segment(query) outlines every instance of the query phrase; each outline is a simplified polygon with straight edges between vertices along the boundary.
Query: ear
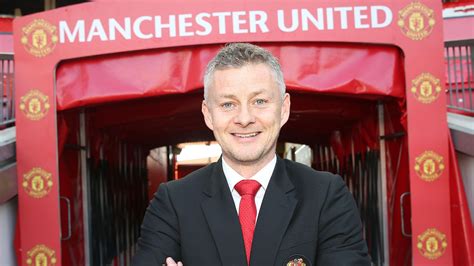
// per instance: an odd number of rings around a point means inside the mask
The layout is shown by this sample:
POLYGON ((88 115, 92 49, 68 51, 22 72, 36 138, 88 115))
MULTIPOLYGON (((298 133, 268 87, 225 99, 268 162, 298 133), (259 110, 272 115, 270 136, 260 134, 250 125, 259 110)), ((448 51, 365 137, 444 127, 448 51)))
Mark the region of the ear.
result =
POLYGON ((287 93, 285 93, 285 94, 281 110, 281 123, 280 127, 282 127, 288 121, 290 113, 290 106, 291 104, 290 99, 290 95, 287 93))
POLYGON ((201 110, 204 117, 205 123, 210 130, 214 130, 213 129, 212 117, 206 102, 204 99, 202 102, 202 106, 201 110))

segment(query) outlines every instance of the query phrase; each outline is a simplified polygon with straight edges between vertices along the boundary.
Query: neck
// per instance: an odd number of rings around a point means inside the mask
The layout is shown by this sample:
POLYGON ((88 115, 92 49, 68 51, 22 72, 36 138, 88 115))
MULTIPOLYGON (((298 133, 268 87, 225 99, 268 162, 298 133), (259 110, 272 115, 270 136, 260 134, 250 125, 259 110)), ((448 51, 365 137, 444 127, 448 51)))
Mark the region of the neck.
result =
POLYGON ((245 162, 234 160, 224 155, 223 154, 223 158, 228 165, 240 175, 245 178, 250 178, 253 176, 262 169, 274 158, 275 154, 276 153, 272 153, 268 158, 265 158, 257 161, 245 162))

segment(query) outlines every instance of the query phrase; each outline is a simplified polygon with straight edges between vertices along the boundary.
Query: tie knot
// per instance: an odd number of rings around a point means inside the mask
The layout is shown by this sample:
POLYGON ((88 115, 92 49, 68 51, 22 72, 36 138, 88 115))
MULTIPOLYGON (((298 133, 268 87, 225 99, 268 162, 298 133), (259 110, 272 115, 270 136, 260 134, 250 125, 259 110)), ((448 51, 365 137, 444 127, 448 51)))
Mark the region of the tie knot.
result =
POLYGON ((235 188, 237 191, 241 196, 246 195, 250 195, 255 196, 261 185, 260 184, 260 183, 254 180, 242 180, 235 185, 235 188))

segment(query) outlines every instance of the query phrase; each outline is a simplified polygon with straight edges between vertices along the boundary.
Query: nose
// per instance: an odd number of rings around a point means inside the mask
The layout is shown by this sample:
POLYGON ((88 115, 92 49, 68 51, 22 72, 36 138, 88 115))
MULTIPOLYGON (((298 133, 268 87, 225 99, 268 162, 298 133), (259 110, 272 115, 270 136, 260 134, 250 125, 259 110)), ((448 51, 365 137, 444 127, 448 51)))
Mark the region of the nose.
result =
POLYGON ((255 123, 255 117, 252 111, 248 106, 244 105, 242 105, 239 109, 234 119, 234 123, 239 124, 243 127, 245 127, 249 125, 250 124, 255 123))

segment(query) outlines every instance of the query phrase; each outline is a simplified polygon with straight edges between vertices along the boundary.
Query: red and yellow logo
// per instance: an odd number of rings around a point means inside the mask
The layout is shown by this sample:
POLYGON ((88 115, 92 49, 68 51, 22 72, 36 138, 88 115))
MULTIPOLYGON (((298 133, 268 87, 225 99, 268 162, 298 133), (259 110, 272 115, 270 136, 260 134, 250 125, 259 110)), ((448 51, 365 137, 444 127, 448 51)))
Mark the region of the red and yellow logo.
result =
POLYGON ((420 252, 422 256, 431 260, 435 260, 443 255, 448 245, 445 234, 441 233, 441 232, 434 228, 430 228, 425 231, 422 234, 418 235, 418 240, 417 247, 420 252))
POLYGON ((303 258, 295 258, 291 260, 285 265, 288 266, 306 266, 306 263, 305 263, 303 258))
POLYGON ((34 198, 41 198, 45 196, 50 192, 53 185, 52 177, 51 179, 52 174, 46 171, 41 168, 33 168, 27 173, 23 175, 23 180, 22 185, 28 195, 34 198))
POLYGON ((419 2, 412 2, 406 7, 399 11, 399 18, 397 23, 401 30, 404 35, 413 40, 421 40, 430 35, 432 31, 435 24, 434 14, 433 10, 429 8, 425 5, 419 2))
POLYGON ((440 80, 429 73, 422 73, 412 80, 412 86, 411 91, 417 99, 419 101, 422 103, 427 104, 434 102, 439 96, 442 89, 441 87, 440 80))
POLYGON ((433 151, 426 151, 415 159, 415 170, 418 176, 425 181, 430 182, 435 180, 439 178, 443 171, 445 167, 442 156, 437 154, 433 151))
POLYGON ((50 107, 49 101, 49 97, 40 91, 36 89, 31 89, 28 93, 21 97, 19 107, 21 111, 23 111, 27 118, 34 120, 39 120, 43 118, 47 113, 50 107))
POLYGON ((56 257, 55 256, 55 251, 42 244, 38 245, 37 245, 27 252, 27 259, 26 261, 27 265, 44 266, 52 265, 56 265, 57 261, 56 257))
POLYGON ((22 33, 21 42, 24 46, 27 52, 37 57, 43 57, 51 53, 54 49, 58 40, 57 32, 56 31, 56 27, 51 24, 47 21, 43 19, 35 19, 30 23, 26 26, 22 28, 22 33))

